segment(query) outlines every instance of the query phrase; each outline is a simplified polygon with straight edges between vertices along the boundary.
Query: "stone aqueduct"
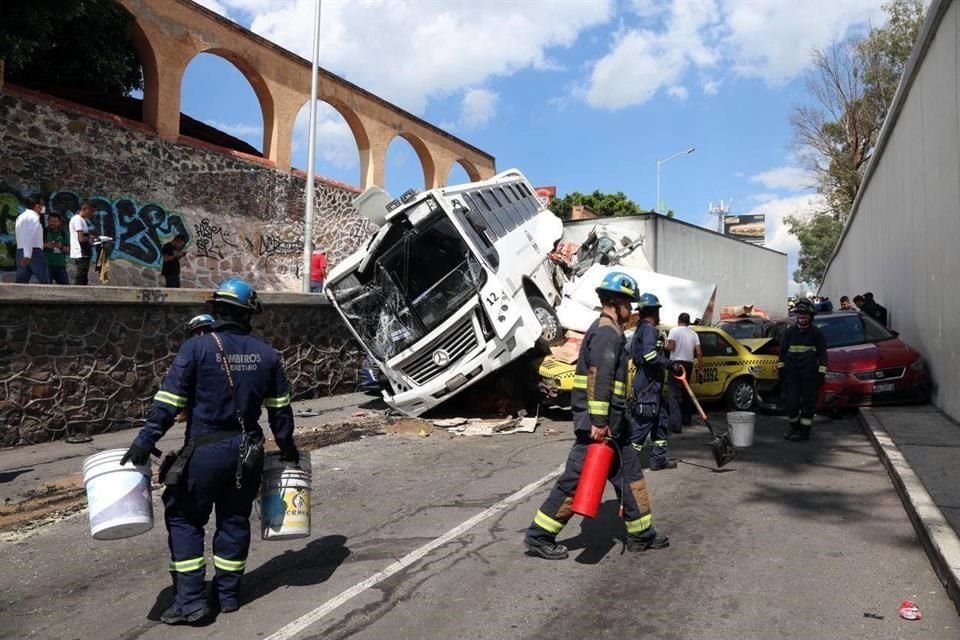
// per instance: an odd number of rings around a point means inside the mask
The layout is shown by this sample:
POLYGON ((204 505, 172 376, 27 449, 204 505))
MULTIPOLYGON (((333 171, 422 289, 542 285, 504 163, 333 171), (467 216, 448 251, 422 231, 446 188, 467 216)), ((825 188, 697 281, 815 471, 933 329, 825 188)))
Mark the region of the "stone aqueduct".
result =
MULTIPOLYGON (((263 155, 277 170, 290 171, 293 130, 298 111, 310 100, 310 62, 290 52, 189 0, 119 0, 134 17, 134 40, 143 70, 144 83, 143 121, 162 138, 177 141, 180 137, 180 105, 182 78, 187 65, 200 53, 212 53, 227 59, 241 71, 255 92, 263 114, 263 155)), ((387 149, 394 138, 399 135, 411 144, 421 162, 426 188, 443 186, 454 164, 460 164, 472 181, 489 177, 495 173, 495 160, 492 156, 357 86, 321 68, 318 79, 318 99, 328 103, 340 113, 352 131, 359 152, 361 188, 384 185, 384 171, 387 149)))

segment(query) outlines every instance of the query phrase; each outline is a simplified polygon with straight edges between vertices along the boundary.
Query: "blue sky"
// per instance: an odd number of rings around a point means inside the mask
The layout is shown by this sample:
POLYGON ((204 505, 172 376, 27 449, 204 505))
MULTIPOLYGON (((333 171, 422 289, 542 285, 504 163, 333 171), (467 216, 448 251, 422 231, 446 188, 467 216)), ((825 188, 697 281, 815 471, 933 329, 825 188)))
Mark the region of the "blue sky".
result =
MULTIPOLYGON (((694 145, 697 151, 661 165, 661 199, 681 220, 709 226, 708 203, 732 199, 733 213, 767 213, 767 245, 789 253, 792 274, 797 245, 781 222, 785 214, 810 212, 819 202, 791 151, 790 108, 807 100, 803 78, 812 50, 882 22, 881 0, 560 0, 490 1, 426 0, 322 0, 321 65, 495 155, 498 168, 519 167, 536 185, 556 185, 560 194, 575 191, 622 191, 646 208, 655 205, 657 161, 694 145)), ((224 129, 261 149, 262 117, 250 85, 228 61, 203 53, 187 67, 183 87, 182 111, 224 129)), ((314 0, 202 0, 202 4, 303 56, 310 57, 314 0)), ((350 184, 358 184, 359 170, 356 147, 344 121, 334 110, 320 104, 317 173, 350 184)), ((422 171, 411 147, 398 137, 388 151, 385 188, 396 194, 411 186, 423 187, 422 171)), ((303 108, 294 137, 294 166, 306 167, 307 107, 303 108)), ((450 182, 467 179, 461 168, 456 168, 450 182)))

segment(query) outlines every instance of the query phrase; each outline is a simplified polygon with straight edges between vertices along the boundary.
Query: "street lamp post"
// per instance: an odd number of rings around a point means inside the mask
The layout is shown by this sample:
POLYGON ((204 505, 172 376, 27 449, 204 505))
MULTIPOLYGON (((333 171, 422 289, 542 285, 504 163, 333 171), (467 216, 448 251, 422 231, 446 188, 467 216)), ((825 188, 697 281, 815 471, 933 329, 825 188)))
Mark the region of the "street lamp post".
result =
POLYGON ((695 147, 691 147, 687 150, 678 152, 663 160, 657 160, 657 186, 656 205, 655 209, 657 213, 660 213, 661 208, 660 191, 660 169, 661 165, 669 161, 682 155, 693 153, 695 151, 695 147))
POLYGON ((308 149, 305 202, 303 259, 302 270, 302 293, 310 293, 311 261, 312 254, 315 184, 314 177, 315 173, 316 107, 318 76, 319 46, 321 15, 321 2, 317 0, 314 10, 313 50, 312 60, 311 97, 309 107, 308 149))

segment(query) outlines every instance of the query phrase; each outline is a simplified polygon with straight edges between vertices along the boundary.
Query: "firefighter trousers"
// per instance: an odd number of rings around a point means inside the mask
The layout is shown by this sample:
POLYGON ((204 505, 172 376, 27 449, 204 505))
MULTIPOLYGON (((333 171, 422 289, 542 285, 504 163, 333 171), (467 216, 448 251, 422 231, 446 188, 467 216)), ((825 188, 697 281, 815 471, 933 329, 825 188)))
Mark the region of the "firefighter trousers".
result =
MULTIPOLYGON (((623 515, 628 536, 634 536, 645 539, 654 535, 649 495, 637 453, 626 439, 614 444, 618 452, 614 458, 608 478, 623 506, 623 515)), ((566 467, 545 501, 540 507, 526 533, 528 539, 552 543, 574 514, 572 510, 573 500, 582 470, 588 446, 592 443, 586 435, 578 432, 576 441, 573 445, 567 459, 566 467)))
POLYGON ((661 400, 659 386, 656 394, 635 403, 630 408, 630 439, 635 449, 640 451, 649 435, 652 445, 650 456, 650 467, 657 467, 663 466, 668 462, 667 447, 668 443, 669 419, 666 403, 661 400))
POLYGON ((215 569, 215 588, 221 608, 238 608, 241 577, 244 572, 250 541, 250 513, 259 488, 262 467, 244 473, 240 490, 236 488, 235 472, 238 463, 240 436, 196 448, 188 464, 186 478, 176 487, 167 489, 163 494, 164 514, 171 557, 170 570, 175 593, 174 605, 184 615, 197 611, 206 605, 205 583, 204 530, 211 513, 215 510, 216 528, 213 540, 213 561, 215 569))
POLYGON ((788 366, 784 371, 784 397, 790 429, 803 428, 809 429, 813 425, 818 389, 818 374, 816 366, 802 369, 788 366))

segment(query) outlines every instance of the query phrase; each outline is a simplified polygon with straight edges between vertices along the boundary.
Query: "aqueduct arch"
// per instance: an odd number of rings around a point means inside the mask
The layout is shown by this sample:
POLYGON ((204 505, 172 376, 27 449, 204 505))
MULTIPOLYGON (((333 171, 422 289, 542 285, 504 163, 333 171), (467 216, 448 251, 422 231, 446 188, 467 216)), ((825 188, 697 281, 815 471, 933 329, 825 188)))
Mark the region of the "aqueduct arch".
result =
MULTIPOLYGON (((299 110, 310 98, 310 62, 251 32, 223 17, 188 0, 119 0, 135 19, 134 33, 144 75, 144 122, 156 130, 159 137, 178 140, 182 77, 188 63, 200 52, 214 53, 232 62, 250 82, 261 104, 264 132, 263 155, 280 170, 290 171, 293 127, 299 110)), ((318 98, 334 106, 344 117, 357 140, 361 169, 361 188, 384 184, 384 163, 387 146, 399 134, 413 145, 422 164, 427 188, 443 185, 454 163, 459 162, 471 176, 490 177, 496 172, 494 157, 363 89, 321 68, 318 78, 318 98)))

